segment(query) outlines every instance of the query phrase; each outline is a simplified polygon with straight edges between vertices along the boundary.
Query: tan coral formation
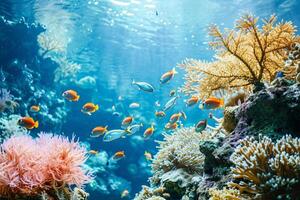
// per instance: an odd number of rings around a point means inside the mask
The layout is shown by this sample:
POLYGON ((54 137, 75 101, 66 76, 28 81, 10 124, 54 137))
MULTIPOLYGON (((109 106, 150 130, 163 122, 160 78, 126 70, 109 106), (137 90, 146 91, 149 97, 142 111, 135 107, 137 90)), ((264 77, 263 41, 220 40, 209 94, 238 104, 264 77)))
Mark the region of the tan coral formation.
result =
POLYGON ((295 197, 299 196, 300 184, 300 138, 293 138, 287 135, 283 137, 275 143, 268 137, 262 137, 258 142, 252 137, 247 137, 241 141, 241 143, 232 155, 230 159, 235 165, 232 169, 232 171, 234 182, 229 183, 230 187, 238 189, 241 193, 251 197, 251 199, 274 199, 275 197, 279 197, 283 199, 295 199, 295 197))
POLYGON ((274 79, 276 72, 282 70, 284 66, 284 62, 287 56, 286 49, 299 40, 299 38, 296 34, 296 29, 292 22, 283 22, 276 23, 276 18, 273 14, 269 19, 263 20, 262 27, 258 26, 258 19, 252 15, 246 14, 239 19, 236 23, 235 28, 231 30, 227 29, 222 33, 220 29, 215 25, 210 26, 209 31, 209 35, 213 38, 209 44, 216 52, 214 60, 210 62, 191 59, 186 60, 178 66, 182 68, 186 71, 185 78, 185 83, 181 90, 187 94, 197 94, 201 99, 214 95, 221 91, 232 92, 238 89, 242 89, 246 91, 251 91, 254 85, 257 86, 263 81, 270 82, 274 79))
POLYGON ((239 190, 233 189, 224 188, 220 190, 219 190, 215 188, 211 188, 209 191, 210 196, 209 200, 242 200, 239 190))
POLYGON ((165 192, 165 188, 164 187, 160 187, 153 189, 149 187, 145 186, 142 186, 142 190, 136 195, 134 199, 137 200, 165 200, 164 196, 167 197, 169 197, 169 194, 165 192))

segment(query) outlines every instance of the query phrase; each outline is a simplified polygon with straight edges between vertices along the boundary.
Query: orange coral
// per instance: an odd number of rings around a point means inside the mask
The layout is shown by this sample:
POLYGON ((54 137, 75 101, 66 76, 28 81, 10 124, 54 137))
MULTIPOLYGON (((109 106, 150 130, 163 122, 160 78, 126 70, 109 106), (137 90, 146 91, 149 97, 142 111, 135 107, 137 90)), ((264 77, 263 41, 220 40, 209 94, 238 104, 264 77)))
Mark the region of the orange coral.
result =
POLYGON ((295 26, 290 22, 280 22, 276 24, 276 18, 273 14, 269 19, 264 20, 261 29, 258 25, 258 19, 247 13, 238 20, 234 29, 230 30, 225 30, 223 34, 216 25, 210 26, 209 31, 209 35, 213 38, 209 45, 216 51, 215 60, 211 62, 202 61, 190 59, 185 60, 179 67, 183 68, 186 72, 184 85, 181 90, 187 94, 196 93, 202 98, 208 97, 218 91, 225 91, 229 92, 235 89, 242 89, 246 91, 251 91, 253 85, 258 85, 263 81, 271 82, 274 78, 276 72, 283 69, 286 56, 286 49, 299 40, 299 37, 295 35, 296 31, 295 26))

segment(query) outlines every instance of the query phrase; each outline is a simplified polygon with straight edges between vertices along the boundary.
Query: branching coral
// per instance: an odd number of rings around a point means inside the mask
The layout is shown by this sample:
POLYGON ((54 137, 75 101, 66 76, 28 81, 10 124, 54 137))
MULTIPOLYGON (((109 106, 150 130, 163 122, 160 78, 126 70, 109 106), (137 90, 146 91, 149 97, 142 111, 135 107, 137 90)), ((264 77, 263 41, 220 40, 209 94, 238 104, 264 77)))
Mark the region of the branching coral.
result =
POLYGON ((9 111, 9 112, 13 112, 18 106, 18 105, 14 100, 13 102, 13 97, 8 90, 4 89, 0 89, 0 112, 9 111))
POLYGON ((66 47, 61 43, 54 37, 51 38, 49 34, 46 33, 48 32, 42 32, 38 37, 38 42, 40 46, 40 50, 39 51, 41 56, 44 57, 44 58, 48 56, 47 54, 62 54, 66 51, 66 47))
POLYGON ((235 165, 232 169, 233 177, 235 181, 228 185, 239 190, 241 194, 245 194, 254 199, 274 199, 278 198, 285 199, 295 199, 299 197, 300 185, 300 139, 289 136, 285 136, 275 143, 268 137, 264 137, 257 141, 252 137, 246 137, 237 148, 230 159, 235 165))
POLYGON ((186 94, 194 93, 198 94, 201 98, 205 98, 215 94, 219 91, 224 91, 231 92, 232 90, 241 89, 248 91, 252 90, 252 85, 259 86, 264 81, 271 82, 274 78, 276 72, 283 69, 286 56, 286 49, 299 40, 299 36, 295 36, 296 30, 294 25, 290 22, 282 22, 276 23, 276 17, 272 16, 268 19, 263 21, 261 28, 258 26, 258 18, 246 13, 236 24, 235 29, 229 30, 226 29, 224 33, 215 25, 210 26, 209 31, 209 35, 213 38, 209 45, 216 51, 215 60, 210 62, 189 59, 178 65, 186 71, 185 79, 185 83, 182 89, 186 94))
POLYGON ((240 192, 238 190, 234 189, 230 189, 224 188, 221 190, 219 190, 215 188, 212 188, 209 190, 210 198, 209 200, 241 200, 240 192))
POLYGON ((60 65, 55 71, 55 75, 54 80, 55 82, 59 82, 63 84, 74 81, 75 83, 75 79, 77 74, 81 68, 81 65, 78 64, 70 61, 65 57, 60 57, 62 58, 56 58, 55 61, 60 65))
POLYGON ((142 189, 140 193, 135 196, 134 200, 165 200, 164 196, 165 197, 168 198, 169 196, 169 194, 167 193, 165 193, 165 188, 161 187, 154 189, 150 188, 146 186, 142 186, 142 189))
POLYGON ((28 135, 18 136, 13 136, 1 145, 0 160, 0 197, 15 199, 18 196, 31 196, 40 195, 43 193, 50 195, 59 188, 63 188, 69 185, 75 185, 80 186, 90 181, 91 177, 82 169, 81 165, 85 162, 86 158, 85 156, 86 150, 80 146, 78 142, 73 139, 70 141, 66 138, 62 136, 56 136, 49 134, 41 133, 38 138, 34 139, 28 135))

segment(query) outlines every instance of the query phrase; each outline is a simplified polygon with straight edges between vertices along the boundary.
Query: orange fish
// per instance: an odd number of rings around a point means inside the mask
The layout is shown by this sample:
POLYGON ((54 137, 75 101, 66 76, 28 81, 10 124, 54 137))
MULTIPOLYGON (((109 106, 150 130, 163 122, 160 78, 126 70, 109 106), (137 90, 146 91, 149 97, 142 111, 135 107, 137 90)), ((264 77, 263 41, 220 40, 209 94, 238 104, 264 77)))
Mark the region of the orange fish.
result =
POLYGON ((78 101, 80 97, 77 93, 76 91, 72 90, 68 90, 64 92, 63 92, 62 96, 69 101, 78 101))
POLYGON ((178 126, 178 124, 176 123, 170 124, 172 123, 167 123, 165 126, 165 130, 173 130, 177 128, 178 126))
POLYGON ((177 72, 176 71, 174 67, 173 69, 163 74, 160 79, 160 83, 163 84, 169 82, 174 76, 177 72))
POLYGON ((151 127, 147 128, 144 133, 144 138, 147 139, 154 133, 155 129, 154 130, 154 126, 152 123, 151 127))
POLYGON ((104 126, 99 126, 95 127, 92 131, 92 133, 91 137, 98 137, 106 133, 107 131, 107 127, 109 126, 102 127, 104 126))
POLYGON ((18 125, 19 125, 28 129, 38 128, 39 124, 39 122, 38 121, 34 121, 33 118, 29 117, 22 117, 22 118, 18 120, 18 125))
POLYGON ((182 116, 182 113, 177 113, 173 114, 170 118, 169 122, 171 123, 169 124, 173 124, 178 121, 181 116, 182 116))
POLYGON ((186 101, 186 105, 188 106, 192 106, 198 103, 199 99, 200 98, 196 96, 192 96, 191 98, 186 101))
POLYGON ((155 116, 161 118, 167 115, 165 113, 164 111, 156 111, 155 114, 155 116))
POLYGON ((152 160, 152 154, 149 152, 146 151, 145 150, 144 155, 147 161, 148 159, 148 161, 152 160))
POLYGON ((86 114, 91 115, 91 113, 92 113, 96 112, 99 108, 99 106, 93 103, 87 103, 82 107, 81 112, 82 112, 86 114))
POLYGON ((40 110, 40 109, 39 105, 33 105, 30 107, 30 111, 33 112, 39 112, 40 110))
POLYGON ((113 155, 112 159, 115 160, 119 160, 125 157, 125 152, 123 151, 118 151, 113 155))
POLYGON ((93 155, 99 154, 98 153, 98 151, 96 150, 90 150, 89 153, 93 155))
POLYGON ((122 122, 122 126, 129 126, 133 121, 133 117, 129 116, 127 117, 125 117, 122 122))
POLYGON ((216 109, 223 106, 224 104, 224 100, 222 99, 214 98, 216 97, 212 97, 207 99, 201 104, 203 105, 199 108, 210 109, 216 109))

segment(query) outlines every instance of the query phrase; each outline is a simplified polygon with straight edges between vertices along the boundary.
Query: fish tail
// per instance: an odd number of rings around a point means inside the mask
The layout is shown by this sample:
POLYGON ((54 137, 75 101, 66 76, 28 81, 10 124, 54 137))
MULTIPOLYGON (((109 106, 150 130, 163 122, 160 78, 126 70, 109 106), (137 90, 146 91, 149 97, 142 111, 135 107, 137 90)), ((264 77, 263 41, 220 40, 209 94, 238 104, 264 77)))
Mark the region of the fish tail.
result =
POLYGON ((34 127, 37 128, 39 127, 39 122, 37 120, 34 124, 34 127))
POLYGON ((104 128, 106 132, 107 131, 108 125, 107 124, 104 128))
POLYGON ((223 97, 220 101, 220 105, 223 106, 224 105, 224 101, 223 97))
POLYGON ((134 85, 136 83, 134 79, 133 78, 131 84, 134 85))
POLYGON ((97 104, 95 107, 95 110, 98 110, 99 108, 99 106, 97 104))

